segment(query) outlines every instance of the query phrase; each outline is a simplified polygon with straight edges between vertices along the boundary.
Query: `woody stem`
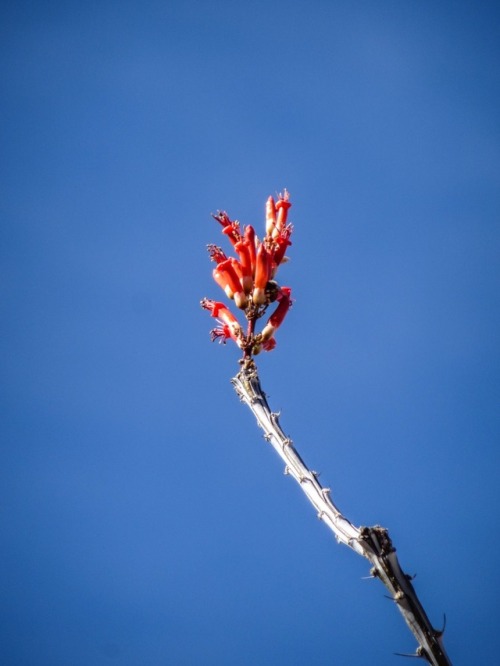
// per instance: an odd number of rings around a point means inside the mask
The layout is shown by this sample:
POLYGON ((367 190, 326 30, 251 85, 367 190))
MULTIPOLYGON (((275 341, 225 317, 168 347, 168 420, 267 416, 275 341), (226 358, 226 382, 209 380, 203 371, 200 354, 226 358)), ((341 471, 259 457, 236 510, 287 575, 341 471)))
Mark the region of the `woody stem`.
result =
POLYGON ((257 316, 253 315, 248 319, 247 332, 247 343, 244 349, 244 354, 243 358, 248 361, 251 360, 252 351, 253 343, 253 338, 257 316))
MULTIPOLYGON (((261 387, 255 363, 247 356, 240 372, 231 380, 239 397, 251 410, 264 432, 264 436, 285 463, 285 472, 295 479, 315 509, 319 518, 334 532, 336 539, 367 559, 372 564, 371 575, 380 579, 386 587, 418 643, 416 655, 424 659, 432 666, 452 666, 446 653, 442 638, 442 631, 434 629, 411 582, 411 577, 404 573, 400 566, 395 549, 386 529, 377 525, 372 527, 356 527, 345 517, 333 502, 328 488, 323 487, 319 481, 316 473, 309 469, 295 448, 291 439, 284 434, 279 422, 279 415, 271 411, 266 396, 261 387)), ((249 321, 249 330, 253 330, 252 322, 249 321)))

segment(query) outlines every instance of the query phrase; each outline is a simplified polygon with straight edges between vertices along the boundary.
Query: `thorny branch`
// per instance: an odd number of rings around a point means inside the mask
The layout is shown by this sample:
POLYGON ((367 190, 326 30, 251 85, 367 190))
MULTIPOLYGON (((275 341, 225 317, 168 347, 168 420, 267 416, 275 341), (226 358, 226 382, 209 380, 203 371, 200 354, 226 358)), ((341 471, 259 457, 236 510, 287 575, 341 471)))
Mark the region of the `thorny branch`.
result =
POLYGON ((221 248, 213 244, 208 245, 209 256, 217 264, 212 273, 214 280, 236 307, 238 313, 246 318, 246 331, 239 321, 237 316, 221 302, 205 298, 200 303, 218 322, 218 326, 211 331, 211 337, 225 343, 230 338, 243 353, 242 368, 232 382, 239 396, 251 409, 264 431, 264 436, 285 462, 285 471, 296 480, 316 510, 318 515, 333 531, 337 539, 371 562, 371 576, 381 578, 419 644, 416 653, 410 656, 422 658, 433 666, 451 666, 442 642, 442 632, 433 628, 415 592, 410 577, 401 570, 393 545, 386 529, 379 526, 356 528, 331 501, 329 489, 322 487, 314 471, 309 470, 290 440, 282 431, 277 414, 271 411, 261 387, 253 357, 263 351, 272 351, 276 346, 275 333, 283 322, 292 303, 290 287, 280 286, 276 280, 277 270, 287 259, 286 252, 291 243, 293 228, 287 218, 291 204, 288 191, 284 190, 276 201, 270 196, 266 202, 265 231, 263 238, 259 239, 251 225, 241 226, 238 221, 232 221, 224 211, 213 216, 222 228, 222 232, 230 242, 238 258, 228 257, 221 248), (256 323, 276 305, 260 332, 256 331, 256 323))
POLYGON ((344 516, 331 500, 329 488, 324 488, 319 481, 316 473, 308 468, 295 448, 291 439, 284 434, 279 422, 279 415, 271 411, 265 394, 262 390, 255 363, 251 360, 243 363, 240 372, 231 380, 240 399, 251 409, 264 433, 265 440, 269 442, 285 463, 285 472, 296 480, 317 512, 318 516, 335 534, 337 541, 346 545, 370 561, 372 566, 370 574, 381 579, 402 614, 405 621, 417 640, 418 646, 415 655, 407 655, 424 658, 431 666, 451 666, 451 662, 446 654, 442 639, 442 632, 433 628, 418 598, 409 576, 402 571, 387 529, 379 526, 367 527, 356 527, 344 516))

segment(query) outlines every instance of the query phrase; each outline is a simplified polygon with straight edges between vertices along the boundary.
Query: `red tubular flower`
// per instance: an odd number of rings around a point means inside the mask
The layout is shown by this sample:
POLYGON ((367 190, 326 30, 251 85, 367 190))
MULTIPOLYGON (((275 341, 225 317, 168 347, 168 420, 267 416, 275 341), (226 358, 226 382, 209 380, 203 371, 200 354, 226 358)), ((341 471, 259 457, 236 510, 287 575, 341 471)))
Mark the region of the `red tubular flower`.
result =
POLYGON ((282 323, 291 305, 291 289, 288 287, 282 287, 278 296, 279 303, 276 309, 269 319, 261 334, 264 342, 272 338, 275 332, 282 323))
POLYGON ((271 258, 264 244, 261 243, 258 248, 256 256, 256 267, 253 294, 253 300, 254 304, 259 305, 265 304, 266 300, 265 289, 270 276, 271 266, 271 258))
POLYGON ((271 195, 266 202, 266 234, 270 236, 272 235, 276 228, 276 210, 275 201, 271 195))
MULTIPOLYGON (((238 278, 241 288, 245 294, 250 293, 253 284, 251 276, 246 276, 243 269, 241 263, 236 259, 230 256, 229 260, 238 278)), ((245 304, 242 306, 237 307, 246 307, 247 302, 245 298, 245 304)))
POLYGON ((289 247, 292 243, 289 239, 293 230, 292 225, 287 225, 279 234, 274 240, 277 246, 274 253, 274 260, 277 266, 279 266, 283 262, 288 245, 289 247))
POLYGON ((219 211, 216 215, 212 213, 212 217, 216 220, 221 224, 223 228, 222 232, 228 236, 230 240, 233 245, 242 237, 239 230, 239 222, 231 220, 225 211, 219 211))
POLYGON ((246 307, 247 299, 241 285, 239 277, 233 264, 237 260, 229 258, 222 262, 214 269, 213 274, 214 279, 217 283, 225 292, 228 297, 235 300, 237 307, 243 309, 246 307))
POLYGON ((276 204, 277 218, 275 229, 273 233, 273 237, 275 238, 279 235, 281 231, 285 229, 287 220, 288 210, 292 205, 289 201, 289 194, 286 188, 281 196, 281 193, 279 199, 276 204))
POLYGON ((246 294, 249 294, 252 288, 253 282, 253 278, 252 263, 250 249, 250 245, 249 240, 245 239, 237 242, 234 247, 239 256, 241 271, 242 275, 240 279, 243 288, 246 294))
POLYGON ((248 247, 250 255, 251 265, 251 272, 252 278, 255 274, 256 264, 256 242, 255 229, 250 225, 246 225, 244 232, 244 237, 248 242, 248 247))
POLYGON ((214 301, 206 298, 202 300, 201 304, 203 308, 211 312, 211 316, 218 319, 223 325, 220 329, 214 329, 213 334, 214 339, 218 337, 222 337, 224 338, 231 337, 239 346, 241 342, 240 337, 242 333, 242 329, 236 318, 231 312, 223 303, 214 301))

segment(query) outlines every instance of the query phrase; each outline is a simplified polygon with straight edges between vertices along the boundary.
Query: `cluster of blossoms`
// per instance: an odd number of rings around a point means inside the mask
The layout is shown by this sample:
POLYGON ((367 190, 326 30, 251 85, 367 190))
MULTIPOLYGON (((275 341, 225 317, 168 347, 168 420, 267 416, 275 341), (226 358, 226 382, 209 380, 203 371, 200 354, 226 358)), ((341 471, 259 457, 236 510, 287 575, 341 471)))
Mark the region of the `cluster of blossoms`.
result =
POLYGON ((224 211, 212 216, 222 225, 222 233, 228 237, 238 258, 227 256, 220 247, 212 244, 208 245, 209 256, 216 264, 213 275, 215 281, 240 310, 244 312, 247 322, 246 331, 240 324, 237 318, 224 303, 205 298, 201 302, 202 307, 210 312, 212 316, 218 320, 219 326, 211 331, 212 340, 218 339, 224 343, 229 337, 242 349, 246 358, 263 350, 270 351, 276 346, 274 334, 283 321, 291 305, 291 288, 282 287, 276 282, 275 277, 279 266, 287 260, 286 254, 293 228, 287 221, 288 210, 291 205, 288 193, 285 189, 276 202, 270 195, 266 204, 266 231, 263 239, 259 240, 253 227, 249 224, 241 228, 239 222, 231 220, 224 211), (265 313, 270 304, 277 301, 277 306, 260 333, 255 332, 255 324, 265 313))

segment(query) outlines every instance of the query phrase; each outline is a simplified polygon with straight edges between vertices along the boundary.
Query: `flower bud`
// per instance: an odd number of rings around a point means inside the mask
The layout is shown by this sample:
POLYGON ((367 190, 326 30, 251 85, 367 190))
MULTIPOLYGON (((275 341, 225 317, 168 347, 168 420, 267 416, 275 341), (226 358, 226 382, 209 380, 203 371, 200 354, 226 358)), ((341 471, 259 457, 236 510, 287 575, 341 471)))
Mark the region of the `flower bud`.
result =
POLYGON ((256 268, 253 295, 253 302, 257 305, 262 305, 266 303, 266 297, 265 290, 270 274, 271 263, 269 254, 264 244, 262 242, 257 250, 256 261, 256 268))
POLYGON ((276 229, 276 208, 274 200, 271 195, 266 202, 266 234, 270 237, 276 229))

